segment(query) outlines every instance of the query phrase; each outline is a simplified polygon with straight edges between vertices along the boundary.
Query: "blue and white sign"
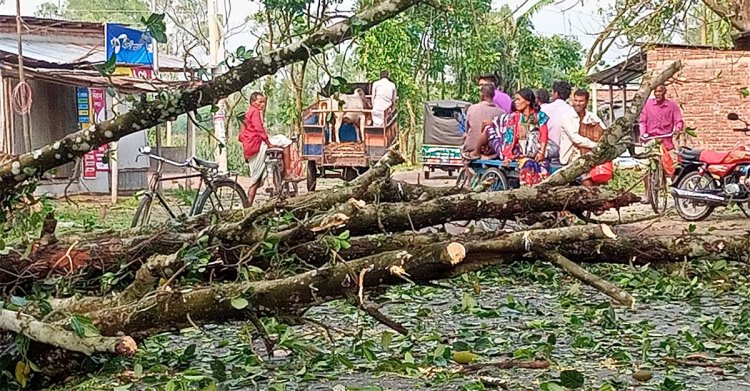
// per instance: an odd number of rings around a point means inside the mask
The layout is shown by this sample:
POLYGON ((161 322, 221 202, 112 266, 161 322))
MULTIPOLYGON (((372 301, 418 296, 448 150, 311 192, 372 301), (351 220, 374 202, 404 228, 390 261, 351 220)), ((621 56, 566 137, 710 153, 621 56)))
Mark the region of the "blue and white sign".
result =
POLYGON ((105 45, 107 60, 115 53, 117 59, 115 63, 126 65, 153 65, 154 40, 148 32, 129 28, 123 26, 118 24, 105 24, 105 45))

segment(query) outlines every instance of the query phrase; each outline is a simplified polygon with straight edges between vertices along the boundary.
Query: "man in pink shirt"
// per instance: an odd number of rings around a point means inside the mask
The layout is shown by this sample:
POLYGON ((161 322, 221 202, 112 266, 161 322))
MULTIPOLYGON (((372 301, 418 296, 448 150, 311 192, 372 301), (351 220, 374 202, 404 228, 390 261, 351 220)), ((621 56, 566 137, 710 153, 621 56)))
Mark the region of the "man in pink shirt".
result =
POLYGON ((503 110, 505 114, 511 114, 511 108, 512 100, 510 96, 499 89, 498 85, 499 86, 497 77, 491 74, 479 76, 478 83, 480 87, 484 85, 491 84, 495 87, 495 92, 493 97, 493 101, 495 106, 503 110))
MULTIPOLYGON (((639 127, 641 137, 651 137, 673 133, 682 131, 684 127, 681 110, 676 103, 666 98, 667 88, 663 85, 659 85, 654 91, 654 98, 649 99, 645 104, 640 116, 639 127)), ((673 137, 658 138, 671 157, 673 162, 677 162, 677 155, 674 144, 673 137)), ((645 196, 642 200, 644 204, 649 202, 649 192, 647 191, 645 196)), ((646 186, 648 186, 648 180, 646 179, 646 186)))

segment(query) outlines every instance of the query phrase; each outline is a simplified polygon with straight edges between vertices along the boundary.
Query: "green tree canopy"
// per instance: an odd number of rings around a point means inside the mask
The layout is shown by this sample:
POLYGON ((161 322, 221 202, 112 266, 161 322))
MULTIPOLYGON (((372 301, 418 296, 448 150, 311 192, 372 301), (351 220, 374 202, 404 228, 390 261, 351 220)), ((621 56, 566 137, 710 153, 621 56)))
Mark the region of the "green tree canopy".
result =
POLYGON ((57 4, 50 2, 46 2, 39 6, 35 14, 40 17, 62 17, 66 19, 73 20, 97 22, 114 22, 135 25, 140 24, 140 17, 148 17, 150 13, 148 4, 142 0, 67 0, 60 9, 57 4))

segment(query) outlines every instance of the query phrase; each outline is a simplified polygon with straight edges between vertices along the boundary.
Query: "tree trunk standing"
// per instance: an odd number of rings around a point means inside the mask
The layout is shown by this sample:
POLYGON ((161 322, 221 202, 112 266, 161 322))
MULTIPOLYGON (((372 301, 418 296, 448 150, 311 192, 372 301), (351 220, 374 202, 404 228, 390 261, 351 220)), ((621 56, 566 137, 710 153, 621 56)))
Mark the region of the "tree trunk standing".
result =
POLYGON ((304 127, 304 120, 303 116, 304 106, 304 92, 306 73, 308 60, 304 60, 300 65, 300 73, 298 77, 294 76, 294 67, 292 67, 292 80, 295 92, 295 100, 296 114, 294 130, 297 135, 301 137, 304 127))
POLYGON ((406 136, 406 147, 405 154, 407 162, 410 166, 416 164, 416 158, 415 154, 416 146, 416 136, 418 132, 417 125, 417 117, 414 110, 413 105, 411 101, 407 101, 408 118, 409 120, 408 133, 406 136))

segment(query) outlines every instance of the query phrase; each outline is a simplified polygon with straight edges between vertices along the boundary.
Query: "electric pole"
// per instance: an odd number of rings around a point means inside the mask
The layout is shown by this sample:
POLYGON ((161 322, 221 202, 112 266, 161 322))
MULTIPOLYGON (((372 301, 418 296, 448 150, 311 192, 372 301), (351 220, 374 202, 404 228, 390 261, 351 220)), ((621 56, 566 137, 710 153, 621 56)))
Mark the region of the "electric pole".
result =
MULTIPOLYGON (((217 6, 216 0, 207 0, 208 12, 209 45, 210 59, 209 63, 212 74, 212 78, 219 75, 221 70, 219 65, 224 59, 221 42, 221 35, 219 29, 217 6)), ((215 151, 215 159, 219 166, 220 171, 227 172, 228 168, 226 147, 227 137, 225 100, 222 99, 217 103, 218 109, 213 115, 213 120, 215 136, 219 143, 215 151)))

